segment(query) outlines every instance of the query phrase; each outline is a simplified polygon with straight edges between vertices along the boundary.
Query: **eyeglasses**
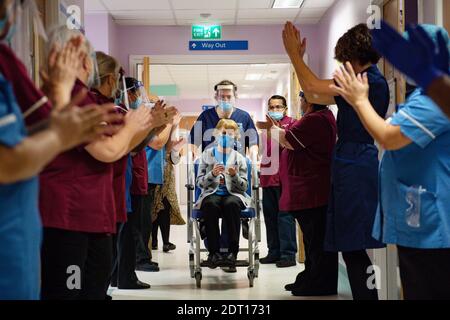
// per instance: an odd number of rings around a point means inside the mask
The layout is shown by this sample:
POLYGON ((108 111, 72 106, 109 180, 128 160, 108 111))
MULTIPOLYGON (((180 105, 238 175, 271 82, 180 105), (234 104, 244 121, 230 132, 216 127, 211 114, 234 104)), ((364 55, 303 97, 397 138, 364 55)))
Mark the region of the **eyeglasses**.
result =
POLYGON ((282 110, 286 109, 286 106, 282 105, 279 105, 275 106, 269 106, 268 109, 271 110, 282 110))

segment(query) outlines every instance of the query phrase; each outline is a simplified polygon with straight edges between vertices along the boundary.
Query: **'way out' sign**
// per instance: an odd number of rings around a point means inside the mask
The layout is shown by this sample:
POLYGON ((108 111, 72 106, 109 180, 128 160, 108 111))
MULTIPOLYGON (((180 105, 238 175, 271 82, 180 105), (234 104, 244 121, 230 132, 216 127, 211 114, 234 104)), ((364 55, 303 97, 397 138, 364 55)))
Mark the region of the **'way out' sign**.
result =
POLYGON ((203 51, 207 50, 211 51, 222 50, 248 50, 248 41, 189 41, 189 51, 203 51))
POLYGON ((192 39, 197 40, 208 40, 221 39, 222 37, 222 27, 218 25, 207 26, 205 25, 193 25, 192 28, 192 39))

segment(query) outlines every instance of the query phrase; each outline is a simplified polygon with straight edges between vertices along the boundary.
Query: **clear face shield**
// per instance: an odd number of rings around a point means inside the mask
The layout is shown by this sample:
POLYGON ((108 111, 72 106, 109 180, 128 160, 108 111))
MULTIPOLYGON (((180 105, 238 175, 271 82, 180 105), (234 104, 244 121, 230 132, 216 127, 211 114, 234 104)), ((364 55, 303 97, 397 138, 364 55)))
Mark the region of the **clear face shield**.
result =
POLYGON ((72 30, 68 28, 64 25, 65 26, 60 26, 51 30, 48 44, 47 49, 48 53, 55 45, 60 48, 63 48, 68 42, 73 40, 74 38, 81 37, 83 38, 84 51, 86 55, 84 59, 87 59, 83 62, 87 64, 87 71, 89 75, 87 81, 86 86, 90 88, 96 87, 100 87, 100 80, 98 66, 96 57, 96 53, 94 49, 90 43, 82 33, 78 30, 72 30))
POLYGON ((224 112, 227 113, 232 111, 236 104, 236 97, 233 85, 221 85, 217 87, 216 95, 216 99, 218 107, 224 112))
POLYGON ((154 107, 155 103, 150 100, 144 86, 142 82, 138 81, 134 86, 126 88, 126 84, 125 77, 122 77, 120 81, 120 89, 119 87, 120 96, 116 102, 120 101, 120 103, 124 104, 128 110, 131 109, 136 109, 140 107, 138 106, 144 105, 150 108, 154 107))

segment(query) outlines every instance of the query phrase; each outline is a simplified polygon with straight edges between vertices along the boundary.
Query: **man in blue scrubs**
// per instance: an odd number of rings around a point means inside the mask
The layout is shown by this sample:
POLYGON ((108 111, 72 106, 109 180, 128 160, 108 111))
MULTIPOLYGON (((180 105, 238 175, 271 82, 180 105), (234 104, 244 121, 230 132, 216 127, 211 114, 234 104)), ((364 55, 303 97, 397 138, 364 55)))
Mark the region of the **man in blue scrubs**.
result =
POLYGON ((192 150, 195 156, 201 154, 198 149, 201 145, 201 151, 214 146, 214 141, 213 132, 218 123, 222 119, 230 119, 235 121, 241 129, 240 137, 241 135, 240 143, 236 146, 237 150, 245 156, 248 148, 251 155, 256 155, 258 152, 259 137, 254 123, 248 112, 236 107, 236 98, 237 86, 230 81, 225 80, 217 84, 214 89, 216 93, 215 98, 217 102, 216 108, 209 109, 202 112, 190 132, 190 150, 192 150))
MULTIPOLYGON (((235 146, 236 150, 245 156, 248 154, 253 161, 256 160, 259 150, 259 137, 254 122, 249 113, 236 107, 237 87, 233 82, 227 80, 223 80, 214 87, 216 104, 215 108, 208 109, 202 112, 191 130, 189 140, 189 149, 192 153, 193 158, 197 158, 205 149, 216 146, 213 135, 214 130, 221 119, 230 119, 235 121, 238 125, 240 129, 240 139, 235 146), (201 150, 197 149, 201 146, 201 150)), ((222 248, 226 247, 227 240, 225 240, 226 233, 223 228, 221 234, 225 236, 221 237, 222 248)), ((245 219, 243 222, 243 233, 245 237, 248 230, 248 223, 245 219)), ((235 272, 236 268, 230 268, 229 272, 235 272)))

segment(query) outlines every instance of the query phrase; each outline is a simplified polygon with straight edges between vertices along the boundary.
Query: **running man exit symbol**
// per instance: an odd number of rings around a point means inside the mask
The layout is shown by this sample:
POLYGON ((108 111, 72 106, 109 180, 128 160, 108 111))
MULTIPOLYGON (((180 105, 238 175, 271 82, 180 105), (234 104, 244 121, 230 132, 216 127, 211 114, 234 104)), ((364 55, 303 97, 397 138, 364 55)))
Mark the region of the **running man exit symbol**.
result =
POLYGON ((192 28, 192 39, 197 40, 202 40, 221 39, 222 37, 222 27, 218 25, 209 26, 203 25, 193 25, 192 28))

